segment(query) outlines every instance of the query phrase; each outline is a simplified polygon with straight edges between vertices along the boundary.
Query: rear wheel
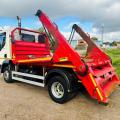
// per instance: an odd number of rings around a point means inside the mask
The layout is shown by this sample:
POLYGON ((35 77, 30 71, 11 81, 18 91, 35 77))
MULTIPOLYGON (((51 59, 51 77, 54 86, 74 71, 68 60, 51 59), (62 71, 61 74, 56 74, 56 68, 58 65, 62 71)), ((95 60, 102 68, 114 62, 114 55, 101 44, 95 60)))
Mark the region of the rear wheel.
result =
POLYGON ((67 87, 67 83, 65 79, 63 77, 59 76, 55 76, 51 78, 48 83, 48 90, 49 94, 53 101, 54 101, 61 104, 67 102, 68 101, 70 97, 70 93, 68 91, 67 87))
POLYGON ((54 82, 51 87, 51 91, 53 95, 57 98, 62 98, 64 94, 64 90, 63 85, 59 82, 54 82))
POLYGON ((3 76, 5 81, 5 82, 10 83, 12 83, 13 82, 12 77, 12 72, 9 65, 8 66, 4 68, 3 76))

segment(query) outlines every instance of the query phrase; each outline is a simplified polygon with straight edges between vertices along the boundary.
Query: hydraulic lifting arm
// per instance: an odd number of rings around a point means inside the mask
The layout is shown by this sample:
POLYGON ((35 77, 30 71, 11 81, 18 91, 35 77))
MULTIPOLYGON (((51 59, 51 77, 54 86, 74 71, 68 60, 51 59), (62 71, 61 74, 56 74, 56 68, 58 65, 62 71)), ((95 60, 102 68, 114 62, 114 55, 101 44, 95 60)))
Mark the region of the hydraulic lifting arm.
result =
POLYGON ((87 50, 87 54, 86 57, 91 58, 95 58, 93 59, 97 58, 97 61, 98 59, 103 61, 108 60, 110 60, 110 57, 106 54, 95 44, 93 40, 91 40, 90 36, 85 33, 78 25, 74 24, 72 28, 74 30, 78 33, 87 44, 88 46, 87 50))
POLYGON ((56 43, 55 44, 56 47, 53 55, 53 62, 56 63, 65 62, 69 62, 74 66, 76 71, 82 73, 86 72, 86 67, 85 63, 81 60, 80 56, 71 46, 65 38, 59 31, 57 26, 52 22, 51 21, 45 13, 40 10, 38 10, 36 14, 39 18, 39 19, 42 23, 45 28, 47 28, 47 29, 49 32, 54 38, 56 43))

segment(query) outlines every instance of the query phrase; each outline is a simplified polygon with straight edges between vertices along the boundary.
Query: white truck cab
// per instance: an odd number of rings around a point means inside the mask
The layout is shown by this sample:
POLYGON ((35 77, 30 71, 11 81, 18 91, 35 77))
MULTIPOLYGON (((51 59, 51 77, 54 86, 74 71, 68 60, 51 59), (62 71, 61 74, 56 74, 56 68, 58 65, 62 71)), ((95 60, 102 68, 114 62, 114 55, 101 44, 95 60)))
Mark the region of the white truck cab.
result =
POLYGON ((12 58, 11 51, 11 31, 15 28, 10 28, 4 29, 5 28, 1 29, 0 30, 0 66, 1 66, 3 62, 7 57, 7 59, 11 59, 12 58))

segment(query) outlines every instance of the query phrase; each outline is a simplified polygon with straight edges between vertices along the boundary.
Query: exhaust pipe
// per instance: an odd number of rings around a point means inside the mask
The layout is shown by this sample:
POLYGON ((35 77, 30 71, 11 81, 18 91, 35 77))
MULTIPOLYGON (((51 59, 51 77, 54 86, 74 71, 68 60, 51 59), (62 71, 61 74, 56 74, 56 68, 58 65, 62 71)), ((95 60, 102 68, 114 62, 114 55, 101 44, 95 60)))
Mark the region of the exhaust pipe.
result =
POLYGON ((21 19, 18 15, 17 17, 18 23, 18 27, 21 28, 21 19))

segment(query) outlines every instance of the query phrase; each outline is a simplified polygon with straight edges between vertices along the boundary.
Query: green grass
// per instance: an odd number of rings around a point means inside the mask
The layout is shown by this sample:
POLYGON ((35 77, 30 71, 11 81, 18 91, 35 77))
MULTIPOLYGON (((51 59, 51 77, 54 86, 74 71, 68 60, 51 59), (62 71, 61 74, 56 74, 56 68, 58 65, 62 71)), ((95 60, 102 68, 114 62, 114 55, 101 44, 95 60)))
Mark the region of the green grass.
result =
POLYGON ((115 67, 118 74, 120 77, 120 48, 118 49, 114 49, 106 50, 106 52, 112 59, 113 66, 115 67))

